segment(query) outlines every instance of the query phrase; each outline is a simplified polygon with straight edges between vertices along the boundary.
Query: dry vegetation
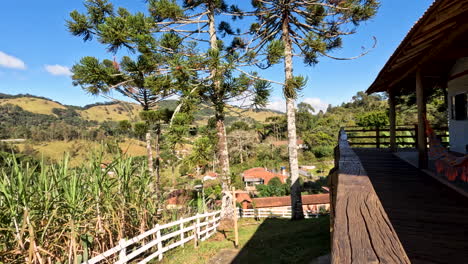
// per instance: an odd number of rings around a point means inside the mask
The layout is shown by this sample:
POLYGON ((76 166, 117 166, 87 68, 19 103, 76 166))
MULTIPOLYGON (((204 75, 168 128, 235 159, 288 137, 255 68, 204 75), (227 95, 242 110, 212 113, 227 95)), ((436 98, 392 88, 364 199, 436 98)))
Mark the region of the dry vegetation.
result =
POLYGON ((39 98, 21 97, 22 98, 0 99, 0 105, 10 104, 18 106, 27 111, 34 113, 40 114, 53 115, 52 111, 54 108, 65 109, 63 105, 52 101, 39 98))
POLYGON ((92 120, 100 122, 107 121, 135 120, 134 121, 139 119, 138 115, 141 110, 141 106, 134 104, 129 104, 120 104, 106 105, 94 106, 89 108, 85 110, 79 111, 79 112, 83 119, 88 120, 92 120))

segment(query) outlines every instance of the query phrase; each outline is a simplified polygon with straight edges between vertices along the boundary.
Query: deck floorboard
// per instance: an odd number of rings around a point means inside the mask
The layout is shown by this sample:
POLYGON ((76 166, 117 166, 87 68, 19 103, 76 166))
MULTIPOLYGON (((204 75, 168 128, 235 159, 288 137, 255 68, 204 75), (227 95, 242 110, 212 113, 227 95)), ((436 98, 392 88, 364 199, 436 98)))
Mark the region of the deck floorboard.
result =
POLYGON ((359 157, 386 212, 406 252, 412 263, 468 263, 468 199, 443 185, 387 151, 370 151, 355 148, 355 152, 359 157))

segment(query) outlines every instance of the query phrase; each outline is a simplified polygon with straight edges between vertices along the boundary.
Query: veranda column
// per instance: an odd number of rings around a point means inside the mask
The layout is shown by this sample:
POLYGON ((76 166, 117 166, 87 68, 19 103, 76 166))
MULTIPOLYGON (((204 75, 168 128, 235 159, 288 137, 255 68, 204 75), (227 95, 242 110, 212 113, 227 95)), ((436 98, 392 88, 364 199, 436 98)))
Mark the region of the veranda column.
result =
POLYGON ((396 120, 395 101, 395 96, 394 92, 390 89, 388 91, 389 98, 388 96, 389 112, 390 134, 390 150, 393 152, 397 151, 396 150, 396 120))
POLYGON ((417 147, 418 151, 418 166, 420 169, 424 169, 428 167, 427 147, 424 118, 426 115, 426 104, 424 96, 424 92, 422 78, 421 71, 419 68, 416 73, 416 98, 418 114, 418 143, 417 147))

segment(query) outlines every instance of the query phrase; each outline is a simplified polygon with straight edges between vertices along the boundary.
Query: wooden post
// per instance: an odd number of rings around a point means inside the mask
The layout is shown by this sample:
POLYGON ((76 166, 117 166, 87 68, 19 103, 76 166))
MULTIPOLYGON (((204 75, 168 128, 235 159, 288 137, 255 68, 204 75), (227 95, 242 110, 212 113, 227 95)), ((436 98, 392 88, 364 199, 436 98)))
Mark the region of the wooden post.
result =
POLYGON ((198 242, 199 236, 198 238, 199 232, 199 225, 200 221, 199 219, 199 215, 197 212, 195 225, 194 232, 194 244, 195 248, 198 248, 198 242))
MULTIPOLYGON (((239 244, 238 241, 238 228, 237 217, 237 213, 234 213, 234 217, 233 215, 234 220, 234 224, 235 242, 235 247, 237 248, 239 244)), ((233 207, 236 208, 235 187, 232 187, 233 197, 232 202, 233 200, 233 207)))
POLYGON ((388 90, 388 94, 389 96, 388 100, 389 108, 389 113, 390 133, 390 149, 393 153, 397 150, 396 141, 396 113, 395 106, 396 108, 395 99, 395 95, 393 91, 392 90, 388 90))
POLYGON ((376 127, 376 148, 380 148, 380 127, 376 127))
POLYGON ((121 239, 119 242, 119 244, 122 248, 119 253, 119 261, 121 261, 121 263, 127 263, 126 258, 126 246, 125 248, 126 241, 125 239, 121 239))
MULTIPOLYGON (((182 241, 184 240, 184 232, 182 231, 180 235, 181 242, 182 241)), ((183 230, 184 228, 184 224, 182 223, 180 223, 180 230, 183 230)), ((181 246, 182 247, 184 247, 184 242, 182 242, 181 246)))
POLYGON ((163 251, 162 253, 163 247, 162 249, 161 232, 159 226, 159 224, 156 224, 157 231, 156 235, 158 243, 157 246, 157 250, 159 253, 158 257, 159 261, 161 261, 163 257, 163 251))
POLYGON ((416 73, 416 98, 418 114, 418 142, 417 146, 418 152, 418 166, 421 170, 427 168, 428 158, 426 149, 427 147, 425 131, 424 117, 426 116, 426 104, 424 96, 424 90, 423 86, 421 70, 419 68, 416 73))

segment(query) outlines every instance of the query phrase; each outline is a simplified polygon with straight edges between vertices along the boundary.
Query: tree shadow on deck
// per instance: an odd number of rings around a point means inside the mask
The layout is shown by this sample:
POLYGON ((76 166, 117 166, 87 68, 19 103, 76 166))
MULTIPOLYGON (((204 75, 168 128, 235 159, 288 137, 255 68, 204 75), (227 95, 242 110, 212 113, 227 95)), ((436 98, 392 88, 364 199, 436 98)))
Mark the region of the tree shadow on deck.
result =
MULTIPOLYGON (((233 264, 243 263, 309 263, 314 259, 320 256, 330 253, 330 243, 329 220, 329 216, 322 216, 316 219, 308 219, 297 221, 292 221, 288 219, 268 218, 263 221, 249 241, 240 245, 242 247, 237 255, 232 261, 233 264)), ((242 226, 240 226, 240 232, 242 232, 242 226)))
POLYGON ((389 152, 379 151, 370 151, 355 149, 355 152, 359 157, 390 221, 396 232, 406 252, 412 263, 468 263, 468 199, 462 196, 389 152))

